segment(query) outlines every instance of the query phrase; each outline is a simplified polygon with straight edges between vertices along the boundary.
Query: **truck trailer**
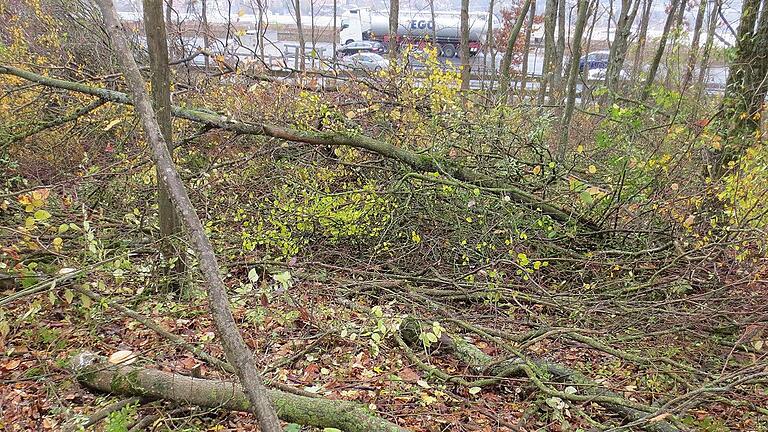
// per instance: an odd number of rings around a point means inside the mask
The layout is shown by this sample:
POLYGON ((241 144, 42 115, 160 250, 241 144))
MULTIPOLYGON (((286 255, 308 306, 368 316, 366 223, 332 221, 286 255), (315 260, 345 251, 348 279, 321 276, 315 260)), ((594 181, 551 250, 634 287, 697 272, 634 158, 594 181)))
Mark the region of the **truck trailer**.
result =
MULTIPOLYGON (((397 33, 397 44, 413 44, 419 46, 434 44, 438 46, 440 54, 445 57, 454 57, 459 53, 460 39, 460 14, 456 12, 436 12, 433 20, 431 12, 400 10, 397 33)), ((362 41, 376 41, 389 45, 389 19, 388 14, 384 12, 374 11, 369 8, 358 7, 350 9, 342 13, 340 32, 340 40, 343 44, 362 41)), ((469 14, 469 40, 470 54, 474 55, 479 52, 485 39, 487 24, 487 14, 474 12, 469 14)))

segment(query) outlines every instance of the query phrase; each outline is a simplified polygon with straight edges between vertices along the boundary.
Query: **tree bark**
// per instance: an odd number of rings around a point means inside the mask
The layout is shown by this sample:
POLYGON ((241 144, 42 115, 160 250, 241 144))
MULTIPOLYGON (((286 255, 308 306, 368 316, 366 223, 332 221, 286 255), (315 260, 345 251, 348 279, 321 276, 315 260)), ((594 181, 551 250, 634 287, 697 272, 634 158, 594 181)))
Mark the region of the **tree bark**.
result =
POLYGON ((707 38, 705 42, 699 66, 699 71, 697 83, 698 95, 704 90, 705 82, 704 82, 708 71, 710 54, 714 41, 714 34, 717 28, 717 24, 719 20, 719 10, 722 4, 722 0, 714 0, 712 7, 709 13, 708 21, 707 38))
POLYGON ((558 12, 557 17, 558 25, 558 34, 556 44, 556 54, 554 66, 553 81, 552 89, 558 94, 562 94, 562 89, 563 71, 565 51, 566 40, 569 27, 566 23, 566 0, 558 0, 558 12))
MULTIPOLYGON (((151 74, 151 94, 157 121, 171 157, 173 152, 173 135, 170 90, 170 79, 169 56, 165 22, 163 18, 163 0, 143 0, 143 10, 151 74)), ((162 182, 158 182, 158 206, 160 233, 163 238, 162 249, 166 259, 178 258, 170 270, 174 273, 181 273, 184 269, 184 260, 180 253, 176 250, 171 238, 181 231, 181 224, 168 191, 162 182)), ((157 178, 161 174, 157 169, 157 178)))
POLYGON ((293 4, 294 9, 295 13, 295 19, 297 27, 297 31, 299 40, 299 45, 298 49, 297 58, 299 63, 298 68, 300 71, 304 71, 306 66, 305 63, 305 56, 306 44, 304 36, 304 31, 302 21, 301 3, 300 0, 295 0, 293 4))
POLYGON ((647 39, 647 34, 650 18, 650 14, 653 4, 653 0, 644 0, 644 5, 643 12, 640 23, 640 28, 638 34, 638 46, 635 55, 632 73, 633 78, 640 76, 642 60, 644 59, 645 50, 647 39))
POLYGON ((557 151, 558 160, 564 160, 567 147, 570 135, 570 125, 574 109, 576 92, 577 79, 579 74, 579 64, 578 60, 581 56, 581 47, 582 39, 587 20, 589 5, 589 0, 578 0, 577 18, 574 31, 572 46, 572 61, 570 62, 567 80, 566 100, 561 120, 561 133, 557 151))
MULTIPOLYGON (((210 46, 210 39, 209 41, 210 30, 207 15, 207 0, 201 0, 201 17, 202 23, 203 39, 204 49, 209 52, 210 46)), ((204 58, 204 62, 206 73, 209 68, 209 56, 205 55, 204 58)))
POLYGON ((508 97, 507 93, 511 79, 511 62, 517 38, 523 24, 527 17, 529 8, 534 7, 532 4, 532 0, 526 0, 522 7, 513 27, 510 32, 507 42, 506 50, 504 54, 500 68, 500 80, 499 93, 504 98, 508 97))
MULTIPOLYGON (((484 50, 486 54, 490 56, 491 77, 491 89, 493 86, 493 82, 495 81, 496 73, 496 65, 494 37, 493 20, 494 14, 495 0, 490 0, 488 10, 486 35, 485 48, 484 50)), ((485 65, 488 66, 487 60, 485 65)))
POLYGON ((399 0, 390 0, 389 21, 389 37, 388 44, 390 61, 395 61, 397 56, 398 46, 398 36, 397 36, 399 24, 399 0))
POLYGON ((460 50, 461 72, 461 89, 465 91, 469 90, 470 86, 471 73, 470 66, 469 32, 469 0, 461 0, 460 21, 460 50))
POLYGON ((154 110, 144 88, 144 82, 134 59, 111 0, 97 0, 105 22, 106 30, 111 39, 118 58, 122 66, 126 81, 133 95, 134 108, 141 120, 146 137, 151 149, 151 156, 160 174, 159 179, 170 193, 172 199, 186 226, 191 243, 198 256, 200 270, 205 280, 208 293, 209 305, 218 336, 221 340, 228 361, 235 369, 249 399, 262 430, 266 432, 281 432, 281 427, 274 409, 270 403, 250 350, 245 343, 235 324, 215 253, 202 224, 190 200, 185 187, 174 165, 166 143, 159 127, 154 110))
POLYGON ((541 82, 539 91, 538 100, 539 104, 543 104, 547 93, 547 87, 551 84, 554 70, 556 52, 555 43, 555 33, 557 9, 558 0, 546 0, 544 16, 544 59, 541 82))
POLYGON ((621 9, 619 19, 616 25, 614 40, 610 47, 609 61, 606 76, 606 86, 610 91, 615 92, 620 78, 628 47, 629 38, 632 26, 639 8, 640 0, 622 0, 621 9))
POLYGON ((641 97, 643 101, 649 96, 651 88, 655 79, 656 74, 662 58, 664 54, 669 34, 676 17, 676 12, 681 5, 681 0, 672 0, 671 9, 667 17, 659 43, 659 44, 649 70, 648 74, 644 83, 641 97))
MULTIPOLYGON (((152 398, 157 398, 212 409, 223 409, 233 411, 252 412, 252 404, 238 383, 197 378, 179 374, 135 366, 111 365, 88 353, 82 353, 73 358, 71 363, 78 380, 87 387, 98 391, 124 395, 133 395, 152 398)), ((352 402, 300 396, 276 390, 266 390, 266 395, 279 414, 279 418, 287 422, 320 428, 333 428, 351 432, 407 432, 403 428, 376 416, 360 406, 352 402)))
MULTIPOLYGON (((346 146, 367 150, 395 160, 408 166, 415 171, 426 172, 439 172, 461 181, 498 191, 521 205, 550 216, 554 219, 564 223, 576 222, 589 229, 600 229, 597 225, 588 219, 580 217, 570 210, 560 208, 544 201, 512 184, 502 180, 487 176, 471 169, 459 166, 437 159, 434 155, 415 153, 389 143, 359 134, 341 134, 297 130, 264 123, 244 123, 206 110, 175 107, 172 108, 174 116, 207 125, 211 127, 230 131, 240 134, 267 136, 284 140, 324 146, 346 146)), ((111 102, 132 105, 133 101, 126 93, 94 87, 79 83, 47 77, 10 66, 0 64, 0 74, 10 74, 43 85, 92 95, 111 102)))
MULTIPOLYGON (((525 35, 525 41, 523 50, 521 86, 521 99, 527 92, 527 84, 528 66, 530 46, 532 31, 535 15, 536 2, 531 2, 529 10, 528 20, 525 35)), ((511 56, 510 58, 510 65, 511 63, 511 56)))
POLYGON ((681 93, 685 93, 693 76, 693 72, 695 67, 699 49, 700 37, 706 10, 707 0, 700 0, 693 31, 691 45, 686 69, 681 89, 681 93))

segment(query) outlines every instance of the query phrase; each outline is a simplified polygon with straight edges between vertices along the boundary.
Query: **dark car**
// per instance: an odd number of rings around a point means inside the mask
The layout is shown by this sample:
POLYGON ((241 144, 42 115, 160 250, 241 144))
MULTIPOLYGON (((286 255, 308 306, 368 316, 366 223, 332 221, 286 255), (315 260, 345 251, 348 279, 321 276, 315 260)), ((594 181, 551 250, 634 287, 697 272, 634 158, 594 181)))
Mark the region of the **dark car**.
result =
POLYGON ((386 48, 383 43, 372 41, 362 41, 358 42, 351 42, 338 48, 336 54, 338 58, 342 58, 352 54, 355 54, 363 52, 369 52, 379 54, 383 54, 386 52, 386 48))
POLYGON ((597 52, 592 52, 582 57, 579 61, 579 71, 583 72, 585 68, 590 69, 607 69, 610 55, 608 51, 595 51, 597 52))

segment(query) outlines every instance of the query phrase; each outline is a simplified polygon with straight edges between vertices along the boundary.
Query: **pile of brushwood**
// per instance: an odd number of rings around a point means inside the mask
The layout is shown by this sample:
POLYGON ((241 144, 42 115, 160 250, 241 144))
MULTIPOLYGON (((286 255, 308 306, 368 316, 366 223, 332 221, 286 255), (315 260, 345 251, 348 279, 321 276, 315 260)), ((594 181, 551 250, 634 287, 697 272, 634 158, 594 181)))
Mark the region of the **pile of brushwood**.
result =
MULTIPOLYGON (((657 88, 653 104, 623 98, 608 106, 590 106, 576 113, 565 160, 548 151, 560 135, 556 108, 535 107, 483 92, 461 93, 456 72, 436 68, 426 75, 395 68, 370 79, 323 79, 302 74, 281 82, 224 67, 209 75, 181 66, 174 69, 173 160, 186 194, 216 255, 235 323, 269 389, 267 395, 287 430, 613 430, 689 431, 760 430, 768 429, 766 272, 763 203, 753 199, 765 186, 761 182, 739 183, 738 176, 708 177, 701 168, 720 136, 689 119, 706 108, 686 105, 685 96, 657 88)), ((237 382, 238 366, 227 362, 218 327, 208 308, 209 275, 191 227, 162 238, 158 221, 157 184, 169 181, 164 170, 159 177, 130 85, 105 62, 40 68, 41 62, 12 63, 4 56, 0 65, 1 110, 0 285, 0 428, 7 430, 258 430, 250 399, 237 382)))

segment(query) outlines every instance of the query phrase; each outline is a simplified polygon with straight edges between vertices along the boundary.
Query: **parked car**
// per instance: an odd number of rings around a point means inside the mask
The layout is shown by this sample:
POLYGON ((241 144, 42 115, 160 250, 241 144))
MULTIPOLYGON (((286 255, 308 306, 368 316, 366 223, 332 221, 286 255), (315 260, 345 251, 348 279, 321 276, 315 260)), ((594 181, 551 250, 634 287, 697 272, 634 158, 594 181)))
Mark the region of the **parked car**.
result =
MULTIPOLYGON (((586 79, 591 80, 605 80, 607 73, 607 68, 589 68, 586 79)), ((625 81, 629 79, 629 74, 623 69, 619 71, 619 80, 625 81)))
POLYGON ((350 55, 365 52, 381 54, 385 53, 387 51, 385 45, 379 42, 371 41, 362 41, 358 42, 351 42, 338 48, 336 54, 338 58, 343 58, 350 55))
POLYGON ((340 62, 342 66, 354 70, 377 71, 385 69, 389 66, 389 61, 378 54, 369 52, 363 52, 359 53, 353 54, 344 57, 340 62))
POLYGON ((595 51, 588 54, 582 57, 579 61, 579 71, 583 72, 585 68, 592 69, 607 69, 610 54, 609 51, 595 51))

